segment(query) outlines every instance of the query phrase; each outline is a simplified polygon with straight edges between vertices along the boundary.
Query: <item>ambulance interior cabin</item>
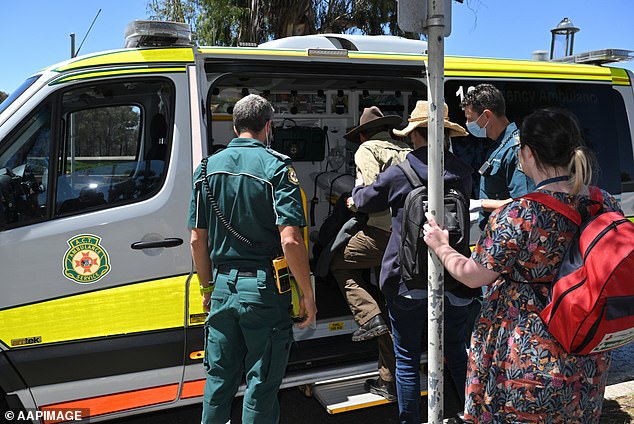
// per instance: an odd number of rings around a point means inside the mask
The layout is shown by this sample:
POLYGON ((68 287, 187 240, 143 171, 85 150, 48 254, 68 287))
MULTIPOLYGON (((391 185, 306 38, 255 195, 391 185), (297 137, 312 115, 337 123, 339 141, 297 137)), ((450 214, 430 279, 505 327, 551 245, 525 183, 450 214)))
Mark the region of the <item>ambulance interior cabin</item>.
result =
MULTIPOLYGON (((345 140, 344 134, 358 124, 359 117, 365 107, 378 106, 385 115, 400 115, 405 123, 417 100, 427 98, 427 89, 421 81, 413 78, 318 76, 253 76, 252 70, 250 76, 234 75, 216 80, 211 87, 207 103, 211 118, 209 131, 211 143, 210 153, 222 148, 235 136, 232 127, 232 110, 236 101, 248 94, 258 94, 268 99, 275 109, 274 130, 271 148, 291 157, 306 199, 306 206, 309 246, 309 254, 314 260, 314 243, 319 228, 331 212, 336 201, 343 193, 350 193, 354 185, 355 175, 354 156, 359 144, 345 140)), ((347 315, 350 311, 334 282, 317 279, 316 287, 320 317, 347 315), (333 290, 331 296, 324 293, 333 290)), ((378 276, 369 271, 368 276, 375 283, 378 276)))

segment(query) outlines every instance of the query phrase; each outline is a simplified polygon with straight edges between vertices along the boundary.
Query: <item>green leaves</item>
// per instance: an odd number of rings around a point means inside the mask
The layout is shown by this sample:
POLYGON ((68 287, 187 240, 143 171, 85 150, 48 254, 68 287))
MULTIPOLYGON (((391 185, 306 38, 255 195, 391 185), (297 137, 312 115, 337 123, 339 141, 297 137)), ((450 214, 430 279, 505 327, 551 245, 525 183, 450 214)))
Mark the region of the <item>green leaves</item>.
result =
POLYGON ((236 46, 240 42, 250 42, 259 43, 288 36, 327 33, 357 33, 373 35, 388 34, 417 39, 419 34, 404 33, 397 27, 397 0, 150 0, 148 4, 149 19, 169 20, 189 23, 192 27, 194 40, 200 45, 217 45, 236 46))

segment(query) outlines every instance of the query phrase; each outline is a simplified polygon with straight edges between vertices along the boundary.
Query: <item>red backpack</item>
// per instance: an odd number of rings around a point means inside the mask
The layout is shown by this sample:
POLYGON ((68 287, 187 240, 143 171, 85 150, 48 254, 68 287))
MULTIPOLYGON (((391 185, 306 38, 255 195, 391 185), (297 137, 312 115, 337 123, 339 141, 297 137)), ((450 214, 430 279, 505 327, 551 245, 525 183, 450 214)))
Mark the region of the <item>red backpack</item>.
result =
POLYGON ((567 352, 575 354, 589 354, 610 350, 634 341, 634 224, 618 212, 606 212, 602 210, 603 196, 598 188, 590 187, 591 200, 597 202, 590 218, 582 222, 580 214, 572 207, 545 193, 535 192, 527 194, 523 198, 538 202, 562 214, 577 224, 580 229, 564 257, 551 286, 549 302, 540 314, 549 331, 567 352))

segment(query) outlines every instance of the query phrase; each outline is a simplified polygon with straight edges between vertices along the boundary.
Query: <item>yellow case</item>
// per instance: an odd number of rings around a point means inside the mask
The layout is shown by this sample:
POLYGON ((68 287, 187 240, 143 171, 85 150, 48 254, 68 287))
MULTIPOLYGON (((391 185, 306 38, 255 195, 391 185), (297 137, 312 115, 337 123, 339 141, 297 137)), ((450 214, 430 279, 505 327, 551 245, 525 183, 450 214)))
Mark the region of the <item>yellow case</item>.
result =
POLYGON ((279 293, 286 293, 292 290, 292 286, 290 280, 291 276, 289 268, 285 257, 281 256, 281 257, 276 258, 272 261, 275 274, 275 278, 277 287, 279 293), (282 287, 283 283, 285 285, 282 287))

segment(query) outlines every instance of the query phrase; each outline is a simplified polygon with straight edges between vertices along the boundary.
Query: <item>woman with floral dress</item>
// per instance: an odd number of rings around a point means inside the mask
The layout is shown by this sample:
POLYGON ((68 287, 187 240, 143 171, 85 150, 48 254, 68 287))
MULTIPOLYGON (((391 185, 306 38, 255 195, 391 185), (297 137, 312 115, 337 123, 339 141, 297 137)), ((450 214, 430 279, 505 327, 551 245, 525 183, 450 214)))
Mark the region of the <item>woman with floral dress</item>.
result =
MULTIPOLYGON (((475 423, 593 423, 599 421, 604 391, 611 357, 609 352, 582 356, 570 354, 550 335, 538 314, 546 304, 549 286, 577 229, 576 225, 560 214, 536 202, 520 198, 496 210, 492 215, 471 257, 467 259, 449 247, 447 232, 442 230, 429 214, 428 223, 424 225, 425 240, 453 276, 469 287, 489 285, 471 340, 466 388, 465 421, 475 423)), ((547 193, 576 208, 583 215, 588 214, 591 203, 587 186, 592 178, 592 155, 583 142, 579 125, 572 114, 558 109, 540 109, 526 118, 522 126, 519 154, 520 167, 536 182, 536 190, 547 193)), ((618 202, 602 189, 604 208, 621 212, 618 202)))

